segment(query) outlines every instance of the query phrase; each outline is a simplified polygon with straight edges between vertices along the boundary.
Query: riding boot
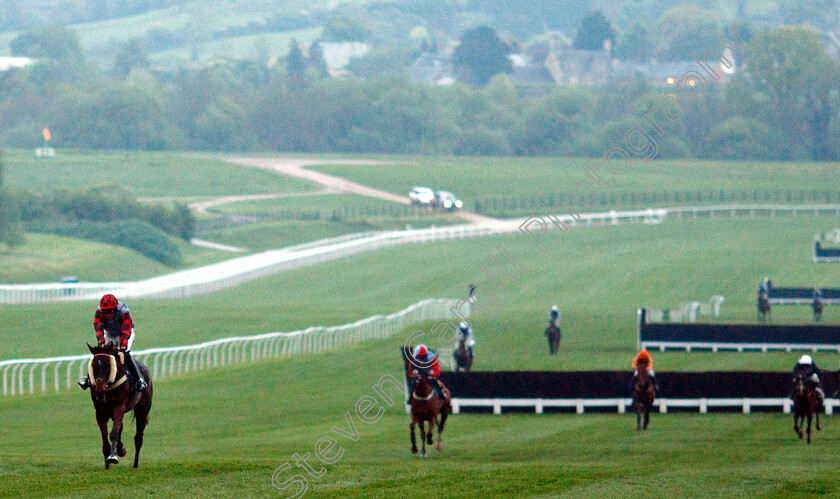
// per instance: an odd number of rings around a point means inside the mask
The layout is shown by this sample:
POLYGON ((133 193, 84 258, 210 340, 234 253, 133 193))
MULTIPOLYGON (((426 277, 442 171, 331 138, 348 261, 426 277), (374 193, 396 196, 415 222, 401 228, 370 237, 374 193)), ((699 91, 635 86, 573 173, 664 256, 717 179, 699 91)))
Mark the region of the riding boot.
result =
POLYGON ((126 367, 128 371, 131 376, 135 381, 135 387, 136 391, 140 392, 145 391, 147 387, 144 379, 140 374, 139 369, 137 365, 135 360, 131 358, 129 352, 125 352, 125 361, 126 367))
POLYGON ((444 398, 441 385, 439 380, 435 378, 435 379, 432 380, 432 385, 436 396, 441 400, 445 399, 444 398))
POLYGON ((88 389, 91 385, 91 384, 90 380, 88 376, 83 376, 77 381, 78 385, 84 390, 88 389))

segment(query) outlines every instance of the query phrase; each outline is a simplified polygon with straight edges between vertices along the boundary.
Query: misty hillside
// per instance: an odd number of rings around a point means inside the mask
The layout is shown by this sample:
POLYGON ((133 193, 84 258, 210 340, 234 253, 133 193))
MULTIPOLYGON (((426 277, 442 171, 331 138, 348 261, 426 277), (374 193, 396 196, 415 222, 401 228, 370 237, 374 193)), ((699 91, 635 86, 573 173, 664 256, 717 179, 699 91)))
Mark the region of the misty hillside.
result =
POLYGON ((293 0, 274 2, 265 0, 205 1, 165 0, 126 1, 86 0, 1 0, 0 5, 0 55, 14 55, 9 43, 22 31, 56 24, 71 27, 77 32, 86 55, 106 65, 111 64, 120 46, 130 39, 143 41, 153 66, 172 69, 185 63, 206 63, 220 56, 267 62, 286 55, 293 40, 306 45, 316 40, 331 42, 356 41, 396 50, 416 45, 418 36, 426 36, 438 46, 444 47, 469 29, 482 25, 493 27, 507 39, 525 45, 538 41, 549 33, 573 40, 581 20, 588 11, 598 10, 604 13, 616 32, 616 53, 620 58, 628 45, 636 44, 641 33, 647 42, 659 39, 663 29, 677 29, 668 17, 669 10, 694 7, 699 16, 716 25, 736 23, 761 27, 806 23, 822 30, 836 30, 840 17, 835 0, 781 2, 773 0, 727 2, 722 0, 678 1, 629 0, 617 2, 602 0, 561 0, 553 2, 538 0, 378 0, 293 0))

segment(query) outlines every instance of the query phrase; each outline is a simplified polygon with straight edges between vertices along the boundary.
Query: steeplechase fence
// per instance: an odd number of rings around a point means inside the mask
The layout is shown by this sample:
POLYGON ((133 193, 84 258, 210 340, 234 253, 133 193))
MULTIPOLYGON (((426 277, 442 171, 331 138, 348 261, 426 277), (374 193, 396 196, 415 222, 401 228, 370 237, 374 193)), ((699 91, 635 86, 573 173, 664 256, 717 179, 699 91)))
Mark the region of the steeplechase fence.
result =
MULTIPOLYGON (((532 411, 537 414, 549 412, 571 412, 582 414, 588 411, 615 411, 619 413, 632 412, 632 373, 628 371, 582 371, 560 372, 524 371, 480 372, 472 371, 468 373, 442 372, 441 379, 452 394, 452 408, 455 415, 465 410, 482 410, 500 414, 504 411, 532 411)), ((783 372, 719 372, 658 372, 656 377, 660 387, 654 405, 661 414, 676 410, 705 413, 719 411, 739 411, 745 413, 764 411, 782 411, 789 414, 793 406, 789 397, 793 375, 783 372)), ((830 395, 837 391, 837 372, 824 372, 822 382, 825 392, 830 395)), ((826 414, 833 414, 835 407, 840 407, 840 399, 826 398, 826 414)))
POLYGON ((815 234, 814 241, 813 261, 817 262, 840 262, 840 228, 835 228, 832 230, 822 234, 815 234), (826 248, 822 246, 828 242, 832 247, 826 248))
POLYGON ((840 262, 840 247, 823 248, 820 241, 814 242, 813 262, 840 262))
MULTIPOLYGON (((194 345, 149 349, 132 352, 132 356, 146 364, 155 380, 174 375, 271 358, 282 358, 301 354, 326 352, 371 339, 388 337, 420 322, 453 318, 453 308, 457 307, 459 313, 469 316, 470 308, 466 300, 428 299, 412 305, 403 310, 385 316, 375 315, 350 324, 328 327, 314 327, 292 332, 275 332, 253 336, 224 338, 194 345)), ((17 359, 0 361, 0 373, 3 396, 71 389, 79 377, 85 375, 90 354, 36 359, 17 359)))
MULTIPOLYGON (((769 304, 780 305, 812 305, 814 301, 814 287, 771 287, 769 289, 768 298, 769 304)), ((840 304, 840 289, 832 288, 822 288, 820 291, 822 296, 821 300, 824 305, 833 305, 840 304)))
POLYGON ((645 309, 638 309, 638 348, 666 350, 666 349, 695 350, 709 350, 715 352, 722 350, 756 350, 765 352, 771 350, 783 350, 789 352, 796 350, 813 351, 836 351, 840 354, 840 325, 783 325, 672 323, 666 324, 648 323, 645 309))
POLYGON ((674 310, 651 310, 647 313, 649 322, 696 322, 699 316, 710 316, 719 317, 721 313, 721 307, 726 298, 720 295, 716 295, 706 302, 693 301, 689 302, 682 302, 678 308, 674 310))

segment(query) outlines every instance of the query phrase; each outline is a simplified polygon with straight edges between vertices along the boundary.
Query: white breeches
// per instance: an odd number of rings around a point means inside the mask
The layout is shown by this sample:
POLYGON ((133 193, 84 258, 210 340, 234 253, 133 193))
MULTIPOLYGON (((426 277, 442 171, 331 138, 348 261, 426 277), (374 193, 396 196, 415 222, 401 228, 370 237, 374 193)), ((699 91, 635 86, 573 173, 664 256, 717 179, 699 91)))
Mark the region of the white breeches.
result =
MULTIPOLYGON (((106 333, 104 336, 105 342, 113 344, 118 347, 120 346, 120 342, 121 336, 111 336, 106 333)), ((135 338, 134 330, 132 329, 131 335, 129 338, 126 350, 130 352, 135 338)))

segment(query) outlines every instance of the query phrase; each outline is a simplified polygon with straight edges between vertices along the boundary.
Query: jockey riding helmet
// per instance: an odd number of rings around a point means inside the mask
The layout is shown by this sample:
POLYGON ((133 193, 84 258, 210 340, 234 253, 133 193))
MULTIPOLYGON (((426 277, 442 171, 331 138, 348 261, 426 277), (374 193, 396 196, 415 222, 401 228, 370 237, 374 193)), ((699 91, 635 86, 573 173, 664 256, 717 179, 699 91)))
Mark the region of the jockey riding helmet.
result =
POLYGON ((802 364, 807 364, 809 365, 813 363, 812 358, 808 355, 804 355, 799 359, 799 363, 802 364))
POLYGON ((641 359, 650 359, 651 357, 647 350, 645 349, 644 349, 639 352, 638 357, 641 359))
POLYGON ((415 348, 414 353, 414 357, 418 357, 422 356, 423 357, 427 356, 428 352, 427 348, 425 345, 421 344, 415 348))
POLYGON ((118 306, 118 302, 116 298, 113 294, 105 294, 102 298, 100 302, 100 309, 105 310, 116 309, 118 306))

